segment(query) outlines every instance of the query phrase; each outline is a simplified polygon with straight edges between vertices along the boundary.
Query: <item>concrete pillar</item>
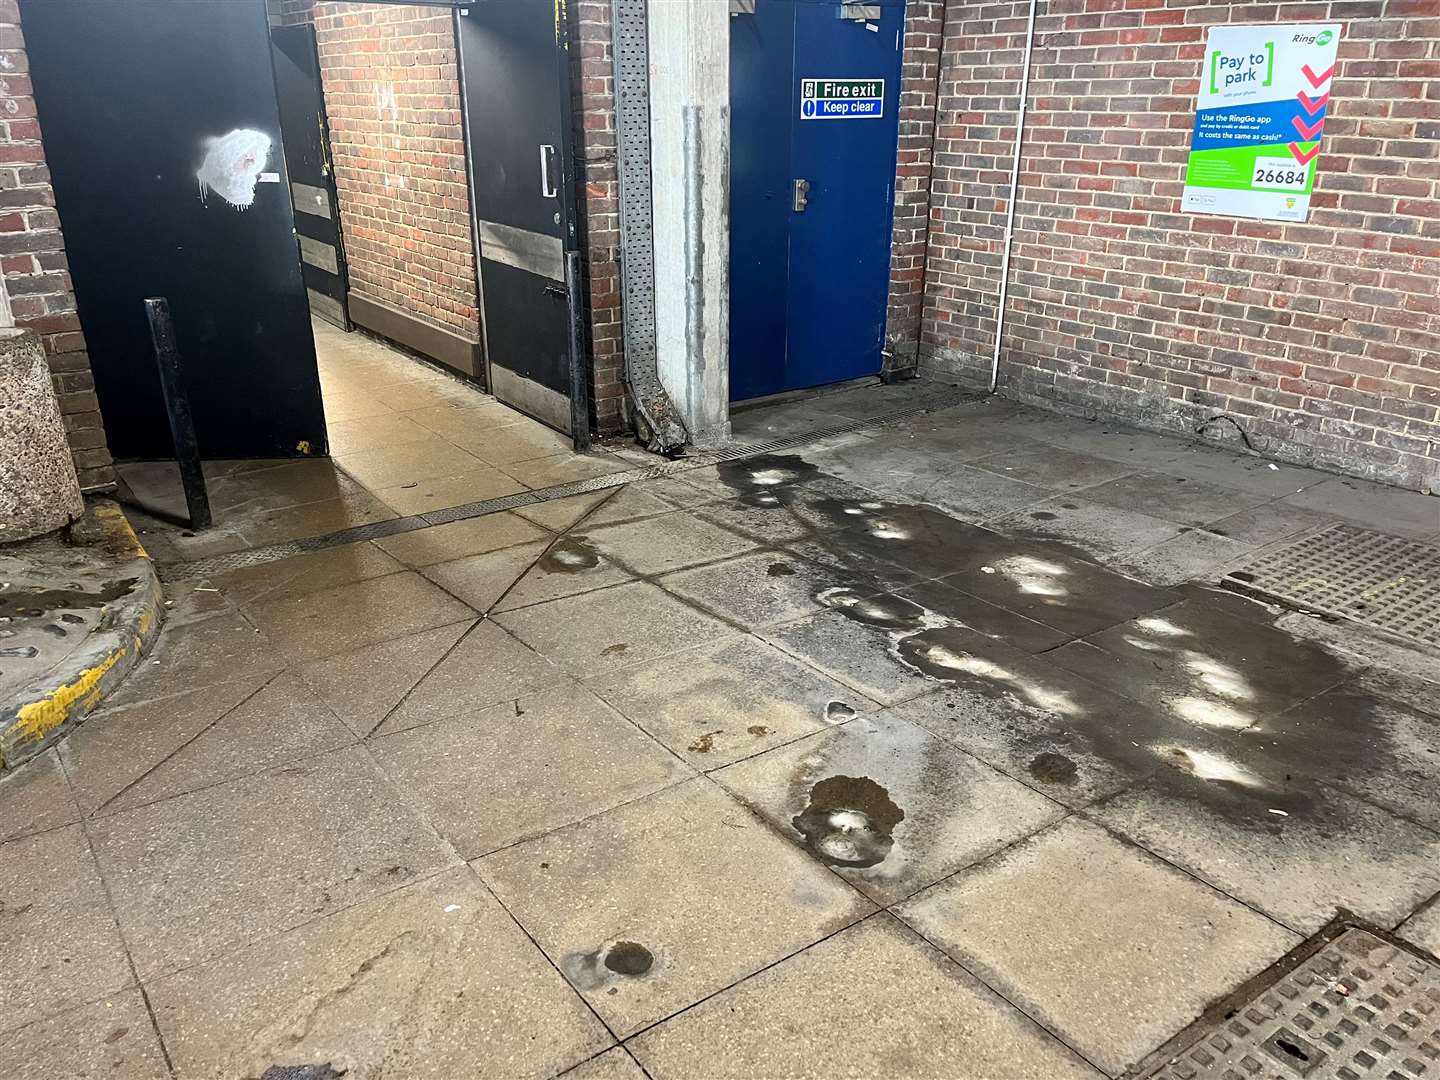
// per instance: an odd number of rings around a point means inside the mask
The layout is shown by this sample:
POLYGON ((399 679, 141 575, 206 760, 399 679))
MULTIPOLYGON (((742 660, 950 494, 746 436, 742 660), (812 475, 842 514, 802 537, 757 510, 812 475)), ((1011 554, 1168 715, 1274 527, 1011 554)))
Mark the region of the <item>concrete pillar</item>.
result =
POLYGON ((46 360, 38 335, 32 331, 0 328, 0 543, 29 538, 62 527, 83 512, 84 506, 46 360))
POLYGON ((728 303, 729 230, 728 213, 729 161, 729 5, 721 0, 650 0, 648 11, 656 325, 659 378, 682 414, 695 446, 712 447, 729 440, 728 303))

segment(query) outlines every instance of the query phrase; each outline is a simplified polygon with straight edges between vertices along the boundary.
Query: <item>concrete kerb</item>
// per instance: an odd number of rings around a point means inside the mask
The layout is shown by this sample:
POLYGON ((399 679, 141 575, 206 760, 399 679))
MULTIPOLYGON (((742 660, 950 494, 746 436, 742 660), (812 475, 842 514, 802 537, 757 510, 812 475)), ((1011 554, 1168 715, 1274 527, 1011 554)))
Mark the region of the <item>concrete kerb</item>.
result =
POLYGON ((0 701, 0 774, 39 754, 80 723, 125 679, 152 643, 164 617, 160 582, 150 559, 120 507, 111 501, 99 501, 91 507, 87 545, 103 549, 115 558, 116 577, 134 577, 134 584, 124 596, 104 606, 100 625, 89 634, 83 644, 53 668, 0 701))

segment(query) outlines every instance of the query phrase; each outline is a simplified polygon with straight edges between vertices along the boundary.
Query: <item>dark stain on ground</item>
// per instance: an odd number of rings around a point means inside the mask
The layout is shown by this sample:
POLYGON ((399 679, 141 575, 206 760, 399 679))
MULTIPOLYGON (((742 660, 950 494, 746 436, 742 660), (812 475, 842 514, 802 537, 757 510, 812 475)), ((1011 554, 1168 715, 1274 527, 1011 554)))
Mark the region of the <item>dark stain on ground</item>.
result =
POLYGON ((629 941, 616 941, 605 953, 603 964, 607 969, 618 974, 629 976, 639 976, 649 971, 653 964, 653 956, 647 948, 640 944, 629 941))
POLYGON ((857 715, 856 710, 846 703, 838 700, 827 703, 825 710, 825 720, 832 724, 839 724, 852 719, 857 715))
POLYGON ((606 656, 620 655, 627 651, 628 647, 628 643, 615 643, 602 650, 601 655, 606 656))
POLYGON ((1056 520, 1059 516, 1053 512, 1043 511, 1038 511, 1030 514, 1031 519, 1046 521, 1056 520))
POLYGON ((1073 760, 1063 755, 1048 751, 1037 754, 1029 763, 1029 770, 1033 777, 1042 782, 1066 785, 1071 785, 1076 782, 1078 774, 1077 766, 1073 760))
MULTIPOLYGON (((818 467, 796 455, 758 455, 740 460, 719 463, 716 468, 719 479, 741 495, 770 492, 795 482, 816 477, 819 472, 818 467)), ((768 505, 780 505, 785 496, 775 491, 775 502, 768 505)))
POLYGON ((538 562, 539 569, 551 573, 577 573, 597 566, 599 562, 599 553, 587 543, 585 537, 577 536, 563 538, 559 540, 548 549, 538 562))
POLYGON ((874 866, 885 859, 893 847, 893 831, 906 815, 890 798, 886 789, 869 777, 832 776, 818 782, 811 789, 807 808, 791 822, 821 859, 833 865, 860 868, 874 866))
POLYGON ((58 638, 64 638, 68 636, 67 630, 55 623, 51 623, 43 626, 41 630, 46 633, 58 638))
POLYGON ((924 628, 927 611, 921 605, 891 593, 867 597, 852 589, 835 589, 827 591, 820 596, 820 602, 840 612, 852 620, 872 626, 888 629, 918 630, 924 628))
POLYGON ((714 731, 704 733, 688 746, 689 751, 696 753, 708 753, 713 750, 714 740, 715 736, 722 733, 722 729, 718 729, 714 731))
POLYGON ((0 648, 0 658, 30 659, 38 655, 38 649, 34 646, 14 646, 16 647, 0 648))
POLYGON ((752 725, 747 728, 748 733, 757 737, 762 737, 770 733, 770 730, 766 725, 752 725))
POLYGON ((767 576, 774 577, 793 576, 796 572, 794 568, 791 564, 783 562, 776 562, 770 564, 767 569, 767 576))
POLYGON ((347 1074, 348 1070, 337 1071, 330 1063, 314 1065, 274 1065, 268 1068, 261 1075, 260 1080, 339 1080, 347 1074))
POLYGON ((99 607, 111 603, 128 594, 136 583, 136 578, 127 578, 108 584, 96 592, 74 589, 56 589, 0 593, 0 618, 31 617, 41 617, 51 611, 62 609, 86 609, 99 607))

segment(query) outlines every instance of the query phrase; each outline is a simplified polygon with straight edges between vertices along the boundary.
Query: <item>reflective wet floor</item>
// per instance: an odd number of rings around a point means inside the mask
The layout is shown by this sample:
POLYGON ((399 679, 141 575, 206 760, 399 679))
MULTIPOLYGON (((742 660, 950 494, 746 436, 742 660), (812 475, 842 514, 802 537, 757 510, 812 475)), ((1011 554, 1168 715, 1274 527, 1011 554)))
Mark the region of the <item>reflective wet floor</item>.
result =
MULTIPOLYGON (((1440 538, 1439 502, 1199 445, 990 402, 949 409, 898 427, 318 553, 170 586, 169 620, 154 654, 104 708, 60 745, 0 784, 0 1059, 15 1076, 278 1077, 303 1067, 355 1077, 1117 1077, 1344 909, 1429 949, 1440 948, 1440 667, 1432 654, 1211 588, 1234 560, 1340 519, 1427 541, 1440 538)), ((782 411, 747 422, 784 428, 782 411)))

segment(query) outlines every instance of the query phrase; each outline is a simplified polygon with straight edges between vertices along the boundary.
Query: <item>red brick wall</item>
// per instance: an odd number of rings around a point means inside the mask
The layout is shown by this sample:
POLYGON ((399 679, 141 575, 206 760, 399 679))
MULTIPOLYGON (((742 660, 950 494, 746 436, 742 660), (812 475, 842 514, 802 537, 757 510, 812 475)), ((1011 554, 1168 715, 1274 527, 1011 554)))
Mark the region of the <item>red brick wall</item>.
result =
POLYGON ((890 368, 910 368, 914 366, 924 299, 925 265, 943 6, 942 0, 911 0, 906 8, 899 107, 899 135, 895 186, 890 285, 887 309, 886 347, 891 353, 890 368))
POLYGON ((576 0, 571 6, 572 87, 574 95, 575 152, 583 185, 580 243, 585 256, 588 284, 588 321, 592 364, 593 394, 597 426, 600 432, 616 432, 624 427, 623 330, 620 293, 617 152, 612 54, 611 3, 607 0, 576 0))
POLYGON ((45 347, 81 487, 91 489, 113 485, 114 475, 68 269, 63 239, 36 115, 16 0, 0 0, 0 259, 16 325, 37 331, 45 347))
MULTIPOLYGON (((1047 0, 1040 7, 1001 371, 1002 392, 1077 412, 1125 418, 1155 427, 1187 431, 1218 412, 1233 416, 1266 454, 1418 488, 1440 470, 1440 1, 1233 4, 1192 0, 1047 0), (1179 204, 1207 25, 1297 20, 1342 22, 1344 29, 1310 220, 1298 225, 1179 213, 1179 204)), ((927 364, 977 380, 985 375, 994 337, 1001 239, 1026 3, 972 4, 950 0, 944 41, 921 348, 927 364)))
POLYGON ((450 9, 418 6, 323 2, 315 4, 314 15, 351 290, 477 342, 480 335, 455 43, 450 9))
POLYGON ((275 26, 302 25, 312 21, 312 9, 316 0, 267 0, 267 9, 270 25, 275 26))

